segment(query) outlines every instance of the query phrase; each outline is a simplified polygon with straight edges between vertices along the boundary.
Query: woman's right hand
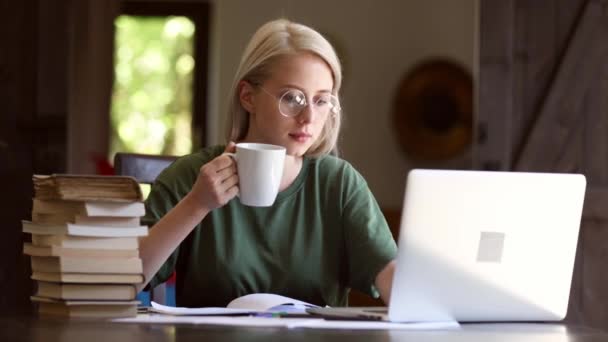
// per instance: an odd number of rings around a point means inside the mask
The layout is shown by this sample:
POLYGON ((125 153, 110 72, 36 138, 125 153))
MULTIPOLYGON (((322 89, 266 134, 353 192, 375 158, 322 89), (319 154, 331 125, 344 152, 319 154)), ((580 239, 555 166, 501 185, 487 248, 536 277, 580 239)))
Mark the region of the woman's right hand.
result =
POLYGON ((224 153, 212 160, 201 167, 196 181, 192 189, 188 195, 190 201, 202 206, 205 211, 209 212, 226 204, 238 194, 238 177, 236 163, 233 158, 225 154, 228 152, 235 152, 236 147, 235 143, 231 142, 226 147, 224 153))

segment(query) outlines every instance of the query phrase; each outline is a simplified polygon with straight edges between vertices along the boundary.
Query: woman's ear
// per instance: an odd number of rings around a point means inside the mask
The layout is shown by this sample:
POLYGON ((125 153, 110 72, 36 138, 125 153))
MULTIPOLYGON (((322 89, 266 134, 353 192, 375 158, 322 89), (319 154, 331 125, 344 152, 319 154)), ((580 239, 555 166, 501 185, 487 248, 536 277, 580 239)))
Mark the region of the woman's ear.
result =
POLYGON ((255 107, 254 98, 254 88, 249 82, 245 81, 240 81, 238 86, 239 98, 241 106, 248 112, 253 115, 255 107))

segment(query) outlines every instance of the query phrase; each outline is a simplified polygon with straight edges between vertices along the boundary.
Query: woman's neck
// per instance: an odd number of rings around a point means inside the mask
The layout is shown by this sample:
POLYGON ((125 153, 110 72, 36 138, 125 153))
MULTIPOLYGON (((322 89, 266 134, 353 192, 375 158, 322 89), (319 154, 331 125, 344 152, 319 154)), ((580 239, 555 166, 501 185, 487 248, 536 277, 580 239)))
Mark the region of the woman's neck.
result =
POLYGON ((302 167, 303 161, 303 157, 299 156, 294 156, 286 155, 284 165, 283 175, 279 189, 279 191, 282 191, 289 187, 296 179, 302 167))

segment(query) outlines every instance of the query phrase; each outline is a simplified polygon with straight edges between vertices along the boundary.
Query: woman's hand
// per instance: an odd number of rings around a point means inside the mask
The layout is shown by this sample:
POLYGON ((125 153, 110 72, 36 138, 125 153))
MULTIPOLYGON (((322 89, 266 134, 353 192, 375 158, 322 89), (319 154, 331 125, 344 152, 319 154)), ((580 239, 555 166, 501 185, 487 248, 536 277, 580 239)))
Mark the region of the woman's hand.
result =
POLYGON ((390 301, 391 291, 396 264, 396 260, 392 260, 382 269, 376 277, 375 281, 375 285, 379 292, 382 299, 387 306, 390 301))
MULTIPOLYGON (((195 183, 190 192, 174 207, 159 220, 149 232, 148 236, 141 238, 139 251, 143 266, 145 281, 137 286, 138 293, 145 286, 171 254, 210 211, 224 205, 238 194, 238 178, 236 164, 230 156, 222 154, 201 167, 195 183)), ((224 152, 234 152, 236 147, 234 143, 229 143, 224 152)))
POLYGON ((236 164, 233 158, 225 154, 227 152, 235 152, 235 143, 231 142, 226 146, 225 153, 217 157, 201 167, 196 181, 191 191, 187 196, 190 202, 202 207, 207 213, 226 204, 238 194, 238 177, 236 164))

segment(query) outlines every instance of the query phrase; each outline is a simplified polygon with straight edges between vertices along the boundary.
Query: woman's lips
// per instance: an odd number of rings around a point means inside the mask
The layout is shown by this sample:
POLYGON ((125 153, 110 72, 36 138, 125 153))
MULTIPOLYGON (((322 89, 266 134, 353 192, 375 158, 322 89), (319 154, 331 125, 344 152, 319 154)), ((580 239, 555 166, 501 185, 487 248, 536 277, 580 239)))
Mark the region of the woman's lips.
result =
POLYGON ((289 136, 294 140, 298 142, 305 142, 309 140, 312 136, 313 135, 306 133, 302 132, 298 132, 296 133, 290 133, 289 136))

